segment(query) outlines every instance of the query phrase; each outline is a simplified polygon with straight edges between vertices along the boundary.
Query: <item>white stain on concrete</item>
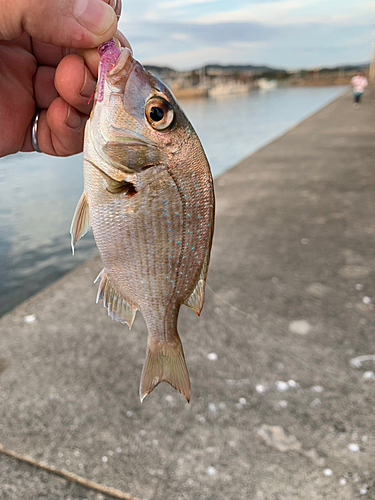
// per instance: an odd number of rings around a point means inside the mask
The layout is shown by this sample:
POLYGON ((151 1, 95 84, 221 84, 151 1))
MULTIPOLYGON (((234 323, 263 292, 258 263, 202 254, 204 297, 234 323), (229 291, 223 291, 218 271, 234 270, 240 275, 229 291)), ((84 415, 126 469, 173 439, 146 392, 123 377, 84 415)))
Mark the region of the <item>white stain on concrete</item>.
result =
POLYGON ((287 382, 283 381, 276 381, 275 384, 276 387, 279 392, 284 392, 288 390, 289 388, 289 386, 287 382))
POLYGON ((295 380, 291 379, 292 380, 288 380, 288 383, 287 381, 289 387, 292 388, 296 388, 300 387, 298 383, 295 380))
POLYGON ((356 357, 357 358, 352 358, 350 361, 351 366, 357 368, 361 368, 363 362, 368 361, 375 361, 375 354, 370 354, 368 355, 364 355, 356 357))
POLYGON ((286 408, 288 406, 288 402, 286 400, 282 400, 278 402, 278 406, 281 408, 286 408))
POLYGON ((217 474, 217 470, 214 467, 210 466, 206 469, 207 475, 211 476, 215 476, 217 474))
POLYGON ((216 361, 218 358, 217 354, 213 352, 212 352, 208 354, 207 357, 208 359, 212 361, 216 361))
POLYGON ((255 387, 256 392, 259 392, 257 393, 262 394, 266 392, 266 388, 265 386, 261 384, 257 384, 255 387))
POLYGON ((279 426, 271 426, 264 424, 258 429, 257 433, 260 438, 264 440, 267 445, 278 450, 282 452, 291 451, 301 451, 302 447, 300 442, 298 440, 294 435, 287 436, 283 428, 279 426))
POLYGON ((359 445, 355 443, 352 443, 348 445, 348 449, 353 452, 359 452, 360 450, 359 445))
POLYGON ((322 393, 324 390, 325 389, 321 386, 317 385, 315 386, 314 386, 310 389, 314 392, 318 393, 322 393))
POLYGON ((320 399, 319 398, 315 398, 311 403, 310 405, 311 407, 315 407, 321 405, 322 403, 320 399))
POLYGON ((311 330, 311 325, 305 320, 296 320, 291 322, 290 321, 288 328, 291 333, 295 333, 300 335, 304 335, 308 334, 311 330))
POLYGON ((213 403, 209 403, 208 407, 211 412, 214 413, 216 412, 216 405, 213 403))
POLYGON ((35 322, 36 320, 36 316, 33 314, 29 315, 28 315, 24 317, 24 322, 27 324, 31 324, 35 322))

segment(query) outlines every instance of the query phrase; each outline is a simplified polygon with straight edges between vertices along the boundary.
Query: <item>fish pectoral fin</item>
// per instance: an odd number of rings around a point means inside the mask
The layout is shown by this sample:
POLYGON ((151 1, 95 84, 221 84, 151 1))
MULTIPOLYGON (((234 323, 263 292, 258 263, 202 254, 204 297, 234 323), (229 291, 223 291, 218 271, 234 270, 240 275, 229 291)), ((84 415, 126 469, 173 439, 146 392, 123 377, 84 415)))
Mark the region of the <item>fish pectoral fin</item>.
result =
POLYGON ((74 255, 75 246, 79 239, 85 235, 90 228, 89 213, 89 207, 86 194, 83 192, 79 200, 74 213, 70 229, 71 238, 72 254, 74 255))
MULTIPOLYGON (((124 172, 109 165, 105 165, 108 171, 105 171, 101 168, 100 168, 93 162, 86 160, 91 166, 98 170, 105 180, 107 185, 107 191, 113 194, 118 194, 122 193, 129 196, 132 196, 137 193, 136 189, 133 183, 126 180, 124 172)), ((135 171, 131 169, 127 169, 125 173, 132 173, 135 171)))
POLYGON ((146 359, 141 376, 140 389, 140 398, 141 402, 161 382, 167 382, 184 395, 188 402, 190 401, 190 381, 181 342, 176 331, 177 341, 172 344, 170 344, 149 340, 147 350, 146 359))
POLYGON ((137 193, 134 184, 125 180, 119 181, 112 178, 106 174, 102 173, 106 180, 107 184, 107 191, 108 191, 113 194, 118 194, 122 193, 131 196, 137 193))
POLYGON ((108 278, 104 268, 99 274, 95 280, 94 283, 100 280, 96 299, 96 303, 98 303, 100 299, 103 299, 103 306, 107 308, 108 314, 111 318, 119 322, 127 324, 130 330, 136 315, 137 307, 129 301, 124 299, 116 290, 108 278))

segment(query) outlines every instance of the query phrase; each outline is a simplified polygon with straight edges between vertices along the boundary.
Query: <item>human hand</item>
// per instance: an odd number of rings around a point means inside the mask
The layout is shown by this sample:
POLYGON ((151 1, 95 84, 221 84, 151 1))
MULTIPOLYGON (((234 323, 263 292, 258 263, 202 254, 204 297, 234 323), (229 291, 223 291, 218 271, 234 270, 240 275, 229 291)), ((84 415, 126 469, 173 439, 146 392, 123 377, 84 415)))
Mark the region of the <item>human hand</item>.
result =
POLYGON ((0 0, 0 157, 20 151, 33 151, 31 140, 31 128, 36 109, 41 110, 38 124, 37 141, 41 151, 50 155, 65 156, 82 152, 84 127, 92 106, 87 104, 90 96, 95 89, 99 57, 95 51, 88 51, 89 56, 84 58, 76 53, 76 49, 87 49, 95 47, 114 36, 117 26, 117 17, 113 9, 108 5, 109 0, 32 0, 0 0))

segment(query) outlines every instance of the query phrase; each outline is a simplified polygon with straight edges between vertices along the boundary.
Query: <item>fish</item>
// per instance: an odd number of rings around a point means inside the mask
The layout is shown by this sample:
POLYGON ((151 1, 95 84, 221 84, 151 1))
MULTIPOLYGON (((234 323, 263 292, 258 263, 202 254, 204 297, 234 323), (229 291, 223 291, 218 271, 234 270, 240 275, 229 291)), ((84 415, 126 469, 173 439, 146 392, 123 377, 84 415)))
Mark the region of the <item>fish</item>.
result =
POLYGON ((71 227, 72 249, 91 226, 104 269, 95 280, 99 282, 97 302, 102 299, 110 317, 131 327, 138 309, 146 322, 148 333, 146 357, 141 376, 139 393, 141 402, 162 381, 168 382, 190 402, 191 387, 182 344, 177 329, 177 321, 180 308, 183 304, 191 308, 199 315, 202 309, 213 235, 215 202, 213 182, 209 164, 201 143, 193 127, 167 86, 143 68, 128 48, 118 49, 112 41, 100 49, 99 74, 93 109, 85 129, 83 160, 84 189, 74 214, 71 227))

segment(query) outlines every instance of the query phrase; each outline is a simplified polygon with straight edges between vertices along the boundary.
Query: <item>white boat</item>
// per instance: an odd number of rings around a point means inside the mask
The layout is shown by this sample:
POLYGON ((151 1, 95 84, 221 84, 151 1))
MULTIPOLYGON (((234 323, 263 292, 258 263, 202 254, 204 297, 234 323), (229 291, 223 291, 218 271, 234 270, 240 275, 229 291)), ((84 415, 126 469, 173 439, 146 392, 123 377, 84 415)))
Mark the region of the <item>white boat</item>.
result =
POLYGON ((223 83, 219 83, 214 86, 208 90, 209 97, 219 97, 229 95, 246 93, 250 91, 250 87, 247 83, 239 82, 232 81, 232 82, 223 83))
POLYGON ((269 80, 265 78, 262 78, 257 81, 259 89, 265 90, 269 90, 274 89, 277 87, 277 81, 275 80, 269 80))

